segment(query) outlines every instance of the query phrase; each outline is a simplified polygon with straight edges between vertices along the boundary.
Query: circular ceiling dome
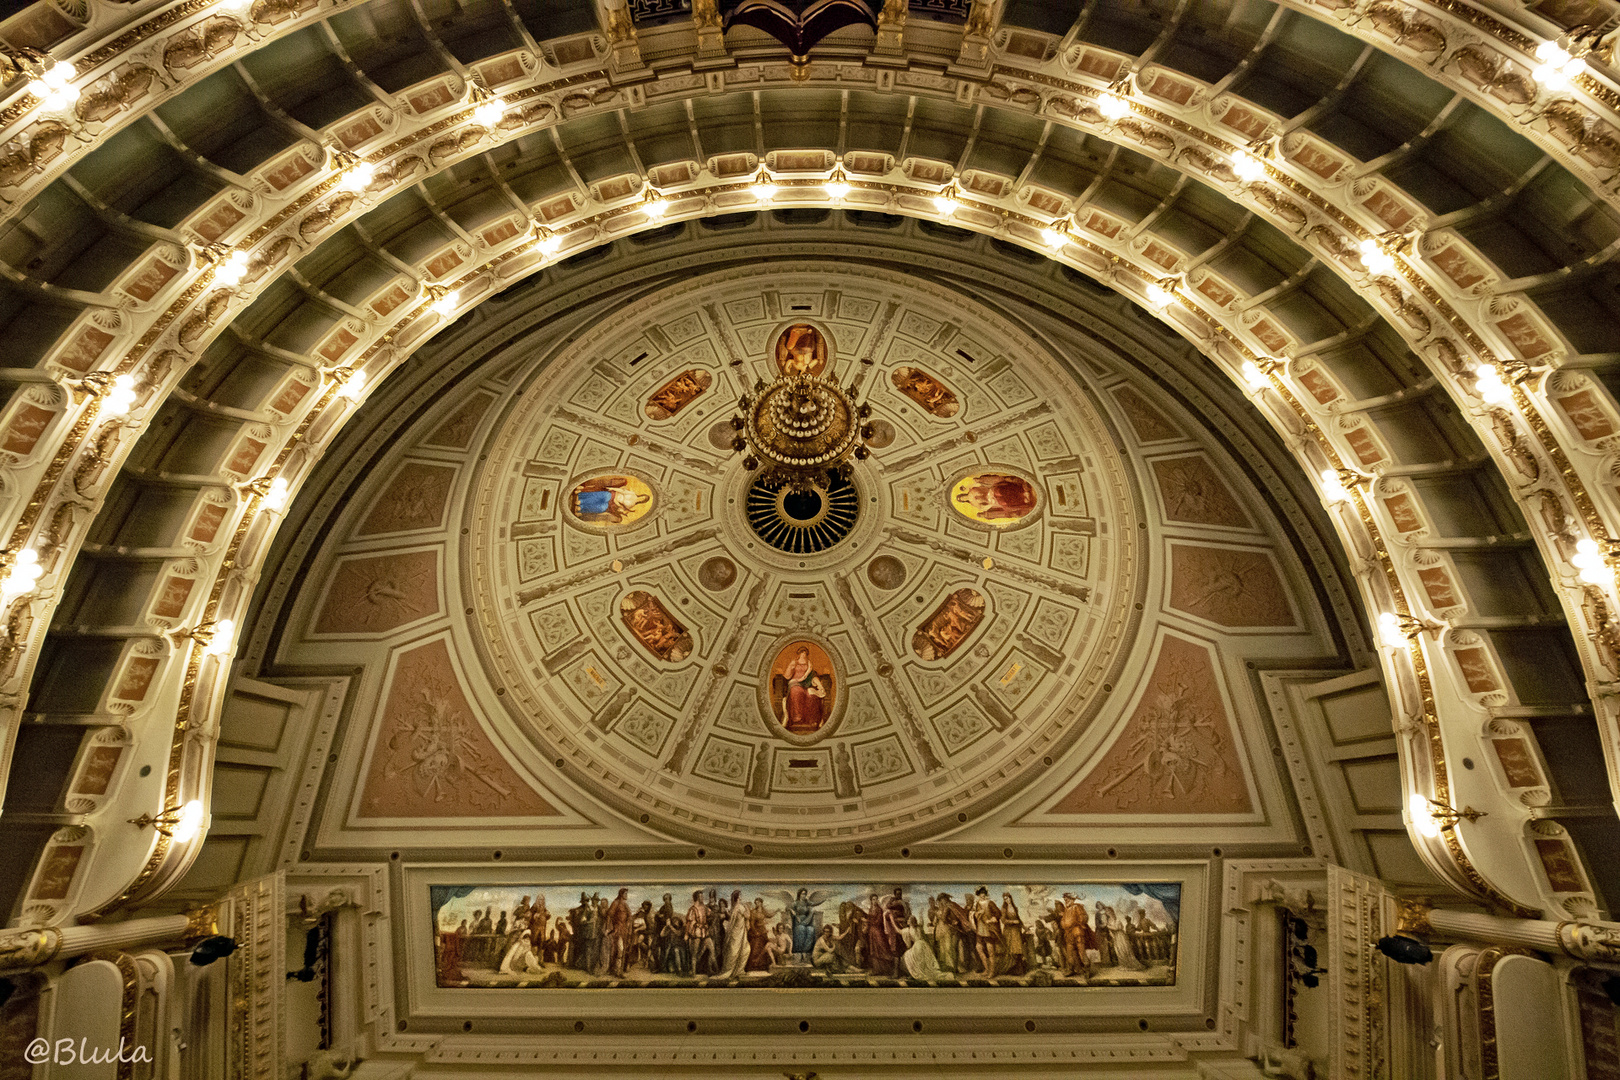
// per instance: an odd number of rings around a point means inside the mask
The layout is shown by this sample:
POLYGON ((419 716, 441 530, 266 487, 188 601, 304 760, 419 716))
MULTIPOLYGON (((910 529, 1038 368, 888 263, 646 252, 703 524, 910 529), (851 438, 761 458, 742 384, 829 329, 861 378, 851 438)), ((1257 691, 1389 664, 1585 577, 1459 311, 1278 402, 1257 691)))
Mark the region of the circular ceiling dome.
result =
POLYGON ((929 282, 868 268, 802 262, 780 275, 745 268, 703 275, 646 296, 516 379, 523 392, 489 437, 468 510, 472 634, 515 725, 610 805, 694 839, 794 850, 915 837, 956 827, 964 815, 1017 792, 1083 728, 1101 704, 1130 639, 1140 575, 1137 498, 1129 470, 1080 376, 1018 327, 977 302, 929 282), (842 384, 861 366, 881 449, 853 464, 850 482, 799 498, 761 492, 720 428, 750 386, 776 378, 811 333, 828 347, 796 354, 842 384), (770 527, 823 530, 825 542, 778 542, 770 527))

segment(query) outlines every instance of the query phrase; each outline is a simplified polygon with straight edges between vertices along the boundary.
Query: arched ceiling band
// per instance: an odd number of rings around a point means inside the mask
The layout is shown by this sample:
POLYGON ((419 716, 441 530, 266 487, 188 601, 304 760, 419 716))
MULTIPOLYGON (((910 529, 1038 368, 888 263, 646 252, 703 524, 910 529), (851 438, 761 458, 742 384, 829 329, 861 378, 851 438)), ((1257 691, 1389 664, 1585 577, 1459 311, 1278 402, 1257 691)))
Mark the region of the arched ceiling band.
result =
MULTIPOLYGON (((1220 132, 1210 132, 1137 98, 1131 115, 1114 121, 1095 108, 1097 88, 1046 77, 1025 87, 1009 81, 1005 107, 1017 109, 1021 90, 1034 95, 1051 119, 1139 145, 1145 152, 1174 158, 1177 167, 1229 188, 1256 213, 1304 232, 1313 257, 1323 255, 1334 272, 1364 291, 1409 339, 1432 348, 1426 356, 1456 400, 1463 403, 1508 477, 1532 464, 1538 477, 1566 476, 1565 493, 1542 485, 1517 491, 1545 553, 1559 566, 1572 554, 1570 519, 1601 526, 1606 506, 1599 510, 1581 476, 1560 445, 1563 423, 1549 406, 1546 371, 1510 391, 1524 419, 1517 421, 1509 410, 1479 408, 1461 359, 1468 346, 1485 361, 1498 358, 1486 341, 1501 338, 1493 327, 1474 325, 1448 303, 1432 280, 1433 269, 1409 250, 1392 254, 1398 274, 1364 275, 1356 268, 1359 241, 1377 238, 1369 211, 1336 192, 1318 192, 1286 161, 1268 163, 1268 181, 1238 181, 1226 156, 1238 145, 1220 132), (1467 345, 1428 334, 1435 325, 1452 325, 1467 345), (1537 501, 1549 496, 1570 501, 1551 515, 1537 501), (1064 92, 1067 105, 1057 105, 1037 87, 1064 92), (1495 439, 1505 425, 1505 443, 1495 439)), ((119 420, 96 422, 111 373, 140 373, 146 380, 136 415, 152 416, 163 393, 231 312, 241 309, 247 289, 208 288, 218 268, 193 267, 161 291, 173 300, 140 324, 145 333, 117 364, 91 373, 76 387, 83 400, 67 410, 31 459, 36 468, 17 470, 37 495, 14 503, 13 548, 39 536, 49 560, 47 588, 54 586, 89 525, 76 508, 96 505, 134 440, 131 425, 119 420)), ((275 462, 270 468, 257 465, 238 508, 233 543, 205 560, 198 577, 211 580, 208 599, 191 626, 207 625, 245 604, 251 570, 238 561, 263 547, 264 516, 255 513, 269 495, 272 476, 293 479, 338 423, 341 370, 336 367, 297 424, 262 425, 279 448, 267 445, 259 460, 275 462), (233 602, 227 583, 240 590, 233 602)), ((1226 363, 1229 375, 1244 379, 1243 360, 1267 360, 1262 317, 1234 302, 1223 309, 1195 297, 1190 286, 1161 281, 1164 271, 1133 250, 1098 238, 1077 237, 1065 250, 1066 262, 1148 299, 1149 285, 1176 293, 1174 323, 1226 363)), ((241 227, 253 229, 236 247, 257 249, 246 270, 249 289, 268 285, 270 267, 284 263, 295 246, 331 235, 366 206, 365 194, 339 191, 341 176, 325 172, 289 204, 271 209, 241 227)), ((473 151, 490 149, 498 140, 463 111, 438 119, 367 158, 380 166, 372 184, 379 194, 401 182, 397 163, 416 156, 414 172, 431 168, 421 155, 443 166, 473 151), (444 148, 436 161, 433 146, 444 148)), ((1350 451, 1341 411, 1310 404, 1286 373, 1267 372, 1279 404, 1275 409, 1310 472, 1342 468, 1350 451)), ((1427 605, 1410 602, 1419 581, 1396 565, 1382 536, 1393 535, 1387 508, 1360 492, 1356 476, 1349 476, 1349 496, 1362 523, 1344 522, 1353 550, 1378 561, 1388 592, 1369 592, 1372 609, 1421 614, 1427 605)), ((952 220, 1030 246, 1047 246, 1041 230, 1051 219, 1000 199, 960 192, 952 220)), ((398 309, 404 316, 374 320, 365 330, 372 340, 359 355, 373 383, 419 339, 432 304, 423 297, 398 309)), ((938 185, 917 182, 889 170, 870 179, 852 173, 850 204, 921 216, 939 215, 932 203, 938 185), (882 202, 860 202, 867 191, 882 195, 882 202)), ((649 226, 638 189, 579 210, 567 218, 567 235, 581 238, 566 254, 622 232, 649 226)), ((747 183, 708 177, 690 179, 684 193, 671 188, 670 219, 757 206, 747 183)), ((577 109, 584 117, 619 102, 618 90, 599 103, 581 90, 590 80, 571 79, 506 94, 509 112, 544 102, 554 111, 577 109)), ((47 593, 19 604, 13 617, 17 641, 27 641, 11 658, 13 680, 20 684, 30 673, 50 604, 47 593)), ((1434 683, 1416 672, 1423 653, 1407 650, 1417 658, 1403 679, 1414 695, 1403 703, 1406 715, 1445 714, 1450 702, 1467 699, 1458 686, 1432 702, 1434 683)), ((1576 585, 1564 586, 1565 611, 1586 623, 1586 641, 1602 645, 1608 607, 1593 611, 1592 595, 1576 585)), ((516 277, 539 266, 520 238, 501 245, 487 257, 495 273, 516 277)), ((825 203, 824 176, 781 177, 784 205, 825 203)), ((1444 750, 1438 728, 1428 741, 1436 797, 1448 798, 1444 750)), ((462 304, 488 292, 494 280, 480 271, 458 279, 462 304)), ((140 891, 157 886, 174 860, 155 850, 140 891)), ((198 644, 180 642, 190 652, 184 675, 206 677, 198 644)), ((182 717, 181 737, 207 728, 207 714, 182 717)), ((187 754, 178 746, 171 775, 176 791, 184 779, 187 754)), ((1392 684, 1402 685, 1400 662, 1390 661, 1392 684)), ((175 676, 177 685, 189 684, 196 695, 197 678, 175 676)), ((359 363, 343 355, 341 368, 355 368, 359 363)), ((1613 718, 1604 716, 1605 733, 1613 735, 1613 718)), ((1463 856, 1460 848, 1449 853, 1448 864, 1463 856)), ((1527 899, 1532 893, 1515 887, 1515 895, 1527 899)), ((1589 671, 1597 650, 1587 649, 1589 671)), ((1447 683, 1459 682, 1449 666, 1447 683)), ((1613 763, 1613 738, 1606 740, 1613 763)), ((1470 881, 1477 891, 1490 885, 1470 881)))

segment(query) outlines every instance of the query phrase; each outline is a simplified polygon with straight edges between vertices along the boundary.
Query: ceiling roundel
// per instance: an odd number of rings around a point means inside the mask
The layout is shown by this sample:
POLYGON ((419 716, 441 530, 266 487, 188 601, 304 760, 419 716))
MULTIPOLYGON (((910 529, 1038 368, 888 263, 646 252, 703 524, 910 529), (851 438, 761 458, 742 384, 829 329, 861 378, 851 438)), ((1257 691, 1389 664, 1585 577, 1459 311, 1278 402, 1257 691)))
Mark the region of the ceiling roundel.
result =
POLYGON ((1011 323, 955 294, 911 278, 823 262, 764 277, 752 269, 704 275, 641 299, 532 372, 516 405, 491 434, 466 516, 473 628, 490 677, 517 727, 609 803, 694 838, 760 845, 902 839, 957 827, 962 815, 1017 791, 1084 727, 1106 695, 1127 644, 1142 573, 1134 481, 1099 411, 1075 375, 1011 323), (781 490, 766 498, 734 443, 736 402, 750 389, 809 363, 870 403, 869 455, 822 492, 781 490))

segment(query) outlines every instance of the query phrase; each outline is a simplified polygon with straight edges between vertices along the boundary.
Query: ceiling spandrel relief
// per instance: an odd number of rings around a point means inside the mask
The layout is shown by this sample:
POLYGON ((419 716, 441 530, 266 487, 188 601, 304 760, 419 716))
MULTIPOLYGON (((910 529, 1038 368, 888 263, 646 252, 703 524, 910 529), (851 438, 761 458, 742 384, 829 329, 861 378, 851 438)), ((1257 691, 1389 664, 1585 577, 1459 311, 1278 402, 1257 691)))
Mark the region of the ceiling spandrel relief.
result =
POLYGON ((516 723, 610 803, 684 833, 765 844, 936 833, 1028 771, 1042 771, 1108 699, 1103 687, 1128 644, 1142 569, 1134 482, 1095 404, 1076 381, 1013 325, 917 281, 825 266, 767 278, 752 272, 710 276, 648 298, 587 335, 533 378, 490 441, 467 515, 475 626, 503 704, 516 723), (817 443, 812 468, 834 465, 824 483, 793 488, 769 440, 796 432, 817 443), (743 418, 737 403, 757 400, 757 412, 743 418))

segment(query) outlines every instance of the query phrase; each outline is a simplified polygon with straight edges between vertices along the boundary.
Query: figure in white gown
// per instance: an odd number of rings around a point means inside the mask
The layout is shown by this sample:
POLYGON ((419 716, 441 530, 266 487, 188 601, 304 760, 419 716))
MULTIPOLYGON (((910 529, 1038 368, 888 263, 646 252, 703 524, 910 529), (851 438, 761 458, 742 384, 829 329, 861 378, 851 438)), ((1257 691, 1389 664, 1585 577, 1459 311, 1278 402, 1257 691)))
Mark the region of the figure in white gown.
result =
POLYGON ((912 917, 908 926, 902 930, 902 936, 907 946, 903 956, 904 965, 912 978, 927 981, 936 981, 942 978, 943 974, 935 955, 920 927, 917 919, 912 917))
POLYGON ((1126 920, 1122 919, 1116 911, 1110 908, 1107 929, 1112 941, 1117 966, 1126 970, 1137 971, 1145 970, 1146 966, 1138 957, 1128 934, 1126 920))
POLYGON ((539 973, 542 967, 529 935, 525 933, 519 935, 507 950, 499 966, 500 973, 539 973))
POLYGON ((748 906, 742 902, 741 893, 734 891, 730 906, 730 914, 726 928, 724 961, 721 968, 720 977, 739 979, 743 977, 749 953, 747 934, 750 914, 748 906))

